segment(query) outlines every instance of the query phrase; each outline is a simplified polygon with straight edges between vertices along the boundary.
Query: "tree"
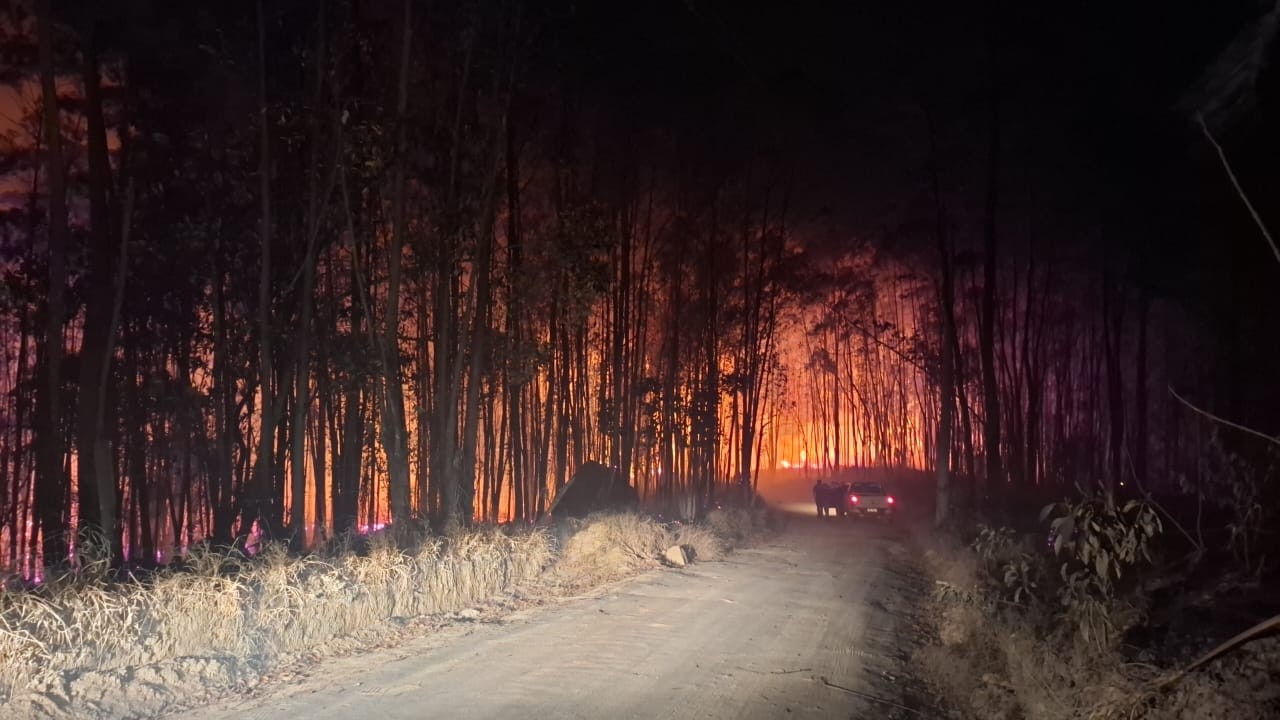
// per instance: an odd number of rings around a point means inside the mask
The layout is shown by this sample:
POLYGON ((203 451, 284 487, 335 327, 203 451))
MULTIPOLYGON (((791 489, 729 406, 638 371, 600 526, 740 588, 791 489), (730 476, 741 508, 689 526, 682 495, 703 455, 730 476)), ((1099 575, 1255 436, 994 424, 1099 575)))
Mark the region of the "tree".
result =
POLYGON ((266 81, 267 67, 264 0, 257 0, 258 64, 258 102, 259 134, 258 165, 260 214, 259 227, 260 253, 257 302, 259 407, 257 434, 258 443, 252 491, 249 496, 245 519, 246 526, 256 521, 261 532, 268 535, 275 531, 271 524, 276 520, 270 512, 272 501, 271 485, 274 472, 274 447, 276 423, 274 368, 272 348, 273 329, 272 316, 272 253, 271 158, 270 121, 266 81))
POLYGON ((84 336, 80 352, 80 368, 77 446, 78 452, 79 506, 82 525, 97 527, 105 533, 111 558, 119 560, 123 556, 121 529, 118 522, 116 477, 104 431, 106 383, 114 350, 111 328, 118 324, 114 288, 116 245, 128 252, 120 236, 117 204, 114 196, 103 107, 99 61, 100 42, 97 16, 89 15, 83 31, 83 61, 84 103, 87 125, 89 188, 90 259, 87 283, 89 287, 85 313, 84 336))
POLYGON ((51 565, 67 559, 69 544, 65 536, 68 525, 68 479, 63 469, 64 447, 62 440, 62 391, 63 325, 66 313, 67 252, 69 235, 65 162, 63 155, 54 52, 54 23, 51 11, 51 0, 38 0, 36 5, 39 42, 40 79, 43 108, 43 131, 46 148, 44 167, 47 180, 48 208, 48 259, 47 296, 42 351, 43 382, 37 395, 37 471, 36 500, 38 525, 42 537, 44 562, 51 565))
POLYGON ((399 330, 400 318, 401 270, 405 231, 406 215, 407 111, 410 62, 413 39, 412 0, 404 0, 398 88, 396 99, 396 156, 393 183, 392 235, 388 255, 388 283, 381 351, 383 365, 382 390, 382 435, 389 466, 391 518, 403 524, 411 518, 408 457, 408 438, 404 410, 404 397, 401 385, 399 330))

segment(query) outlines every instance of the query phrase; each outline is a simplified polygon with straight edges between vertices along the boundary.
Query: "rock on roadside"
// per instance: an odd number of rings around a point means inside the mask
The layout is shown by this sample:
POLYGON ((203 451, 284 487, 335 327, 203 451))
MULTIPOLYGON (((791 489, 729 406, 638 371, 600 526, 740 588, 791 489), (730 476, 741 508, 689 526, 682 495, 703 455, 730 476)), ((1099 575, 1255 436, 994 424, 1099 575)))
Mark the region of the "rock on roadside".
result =
POLYGON ((673 545, 666 550, 663 555, 663 560, 668 564, 674 567, 681 568, 685 567, 691 560, 690 554, 683 545, 673 545))

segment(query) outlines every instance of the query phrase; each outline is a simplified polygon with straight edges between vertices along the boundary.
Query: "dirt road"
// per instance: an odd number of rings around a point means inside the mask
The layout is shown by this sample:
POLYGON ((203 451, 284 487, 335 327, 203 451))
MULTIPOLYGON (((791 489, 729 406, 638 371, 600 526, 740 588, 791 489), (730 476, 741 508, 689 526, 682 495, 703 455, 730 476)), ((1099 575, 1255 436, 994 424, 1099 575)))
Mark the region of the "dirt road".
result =
POLYGON ((903 665, 909 612, 902 598, 912 591, 900 527, 794 515, 785 531, 756 547, 738 551, 725 561, 651 572, 597 592, 594 596, 520 612, 493 623, 467 623, 393 649, 324 662, 299 681, 268 689, 260 696, 240 699, 181 715, 202 720, 370 720, 384 718, 781 718, 886 718, 923 716, 895 705, 907 703, 903 665))

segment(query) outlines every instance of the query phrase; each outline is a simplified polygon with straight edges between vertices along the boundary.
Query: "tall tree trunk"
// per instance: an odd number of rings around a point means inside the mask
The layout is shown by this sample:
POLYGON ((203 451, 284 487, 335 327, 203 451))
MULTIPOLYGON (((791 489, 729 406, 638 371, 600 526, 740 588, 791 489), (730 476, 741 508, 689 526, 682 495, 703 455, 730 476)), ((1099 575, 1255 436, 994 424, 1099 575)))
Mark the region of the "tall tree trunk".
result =
MULTIPOLYGON (((447 531, 453 531, 460 527, 464 491, 461 476, 462 454, 459 447, 459 407, 466 365, 464 361, 462 337, 464 330, 462 310, 465 304, 462 298, 459 274, 455 269, 458 240, 462 234, 461 222, 455 218, 437 245, 436 292, 436 321, 440 327, 437 333, 436 400, 436 426, 433 430, 433 478, 442 478, 443 504, 442 520, 447 531)), ((469 81, 474 55, 474 42, 468 39, 464 52, 463 64, 453 121, 449 180, 446 203, 457 219, 462 215, 459 175, 462 161, 463 108, 469 92, 469 81)))
MULTIPOLYGON (((1135 480, 1140 491, 1146 492, 1147 484, 1149 439, 1148 434, 1148 329, 1150 309, 1149 293, 1143 288, 1140 295, 1138 313, 1139 332, 1137 340, 1135 384, 1135 433, 1134 466, 1135 480)), ((1174 438, 1170 437, 1165 442, 1172 443, 1174 438)))
POLYGON ((1109 418, 1108 470, 1104 479, 1104 489, 1109 502, 1114 499, 1115 486, 1123 477, 1123 459, 1125 428, 1123 388, 1123 371, 1121 367, 1123 318, 1123 291, 1116 288, 1116 282, 1112 279, 1110 271, 1104 271, 1103 308, 1103 332, 1109 418))
POLYGON ((123 560, 123 543, 119 501, 119 489, 114 460, 105 431, 108 381, 117 336, 121 322, 126 281, 129 263, 129 249, 135 191, 134 185, 131 179, 125 191, 120 227, 119 254, 112 289, 111 305, 104 343, 104 351, 95 382, 97 397, 95 402, 92 433, 94 445, 93 453, 95 474, 99 488, 99 502, 111 558, 116 561, 123 560))
MULTIPOLYGON (((458 514, 453 520, 469 525, 474 517, 474 506, 480 394, 487 374, 489 357, 490 315, 492 300, 492 259, 497 208, 498 174, 505 158, 506 133, 505 126, 509 121, 509 106, 502 117, 503 127, 495 134, 492 147, 492 162, 482 190, 481 203, 482 218, 477 236, 478 247, 473 272, 476 278, 473 293, 469 363, 463 425, 461 467, 461 486, 456 510, 458 514)), ((447 516, 446 523, 447 529, 453 524, 447 516)))
MULTIPOLYGON (((28 539, 19 535, 19 530, 27 525, 26 509, 24 505, 30 475, 25 460, 26 436, 29 413, 28 406, 28 393, 22 389, 27 378, 25 370, 30 367, 28 357, 30 353, 31 333, 19 331, 20 335, 15 376, 12 470, 11 474, 13 491, 8 521, 9 567, 20 568, 19 557, 27 557, 22 546, 28 539)), ((22 302, 18 309, 18 329, 27 328, 28 316, 28 304, 22 302)))
POLYGON ((64 448, 62 440, 61 383, 63 352, 63 323, 66 313, 67 252, 69 238, 66 179, 58 107, 51 0, 37 0, 38 45, 43 111, 43 133, 46 145, 44 168, 48 179, 48 258, 47 299, 42 351, 43 383, 37 396, 36 448, 37 452, 36 516, 42 539, 43 560, 47 566, 67 560, 69 544, 66 534, 69 509, 65 504, 70 483, 63 467, 64 448))
POLYGON ((272 222, 270 184, 270 124, 266 92, 266 28, 263 4, 264 0, 257 0, 257 20, 259 63, 259 136, 260 230, 260 268, 258 288, 258 351, 260 403, 259 408, 258 445, 254 474, 253 491, 249 494, 243 531, 248 532, 253 521, 259 521, 259 530, 268 535, 273 530, 266 522, 271 500, 274 469, 273 446, 275 439, 275 410, 274 403, 271 308, 272 300, 271 240, 272 222))
POLYGON ((619 246, 615 248, 614 276, 611 313, 612 317, 610 361, 603 369, 610 381, 607 395, 609 402, 610 466, 618 470, 622 477, 627 477, 629 472, 629 459, 626 455, 626 449, 630 442, 628 438, 631 431, 624 420, 627 368, 628 359, 626 338, 630 319, 628 311, 632 280, 631 263, 631 249, 632 233, 628 223, 621 221, 619 246))
POLYGON ((954 273, 945 208, 942 200, 940 174, 937 162, 936 135, 930 115, 929 126, 932 166, 932 185, 936 216, 936 240, 938 245, 940 265, 939 307, 942 323, 940 343, 942 354, 940 365, 940 413, 935 442, 936 501, 935 508, 935 525, 942 526, 949 519, 951 500, 951 451, 954 420, 956 373, 954 347, 956 334, 954 302, 954 273))
MULTIPOLYGON (((543 472, 549 463, 553 463, 554 469, 553 487, 557 496, 569 480, 568 474, 570 458, 569 447, 571 432, 577 421, 577 417, 571 415, 572 408, 570 335, 563 309, 567 283, 561 278, 553 292, 551 306, 549 335, 552 357, 548 371, 547 396, 544 400, 541 422, 542 432, 542 443, 538 446, 539 470, 534 479, 538 484, 539 498, 548 481, 543 472), (554 443, 554 459, 551 458, 550 443, 554 443), (555 421, 554 441, 552 437, 552 427, 553 417, 555 421)), ((574 468, 581 466, 575 463, 574 468)))
POLYGON ((417 466, 414 503, 419 514, 423 516, 435 517, 437 509, 433 502, 432 485, 429 471, 430 467, 431 396, 430 389, 431 368, 430 335, 432 331, 427 284, 422 283, 419 310, 417 317, 417 347, 415 372, 418 379, 417 389, 416 424, 415 440, 419 462, 417 466))
POLYGON ((273 375, 278 395, 273 403, 274 411, 273 466, 267 516, 270 526, 284 531, 287 520, 285 503, 286 497, 286 487, 289 481, 287 474, 289 468, 285 461, 289 456, 291 445, 291 423, 281 421, 287 417, 291 417, 293 411, 294 365, 294 358, 287 353, 280 353, 274 357, 276 364, 273 368, 273 375))
POLYGON ((217 545, 229 545, 233 538, 233 527, 237 510, 233 485, 234 462, 233 433, 237 425, 236 413, 235 386, 230 367, 226 292, 220 236, 214 235, 213 339, 213 396, 215 419, 215 448, 214 474, 209 491, 213 521, 212 538, 217 545))
MULTIPOLYGON (((335 535, 356 529, 358 522, 358 506, 365 426, 364 420, 365 404, 358 379, 350 376, 347 380, 347 385, 342 404, 340 439, 335 437, 334 446, 336 456, 333 483, 333 521, 335 535)), ((358 313, 353 316, 352 335, 357 338, 360 333, 361 318, 358 313)))
POLYGON ((367 399, 357 383, 352 382, 345 400, 341 458, 341 473, 335 476, 335 499, 334 520, 336 532, 356 531, 359 521, 359 500, 361 480, 363 472, 363 456, 367 399), (336 501, 340 496, 341 502, 336 501))
MULTIPOLYGON (((506 128, 507 253, 508 267, 508 286, 506 316, 506 331, 508 338, 504 393, 506 401, 505 416, 510 453, 513 491, 523 500, 522 484, 526 483, 523 410, 524 385, 528 366, 523 343, 525 290, 528 286, 523 277, 523 251, 521 227, 520 183, 519 156, 516 143, 516 128, 509 109, 506 128)), ((499 493, 495 492, 492 504, 493 517, 497 519, 499 511, 499 493)), ((498 477, 498 489, 500 493, 502 477, 498 477)))
POLYGON ((963 452, 964 470, 967 481, 967 490, 971 504, 976 501, 978 495, 972 411, 968 393, 965 386, 967 376, 966 366, 960 345, 958 321, 954 311, 951 318, 952 337, 950 337, 952 357, 955 370, 955 384, 954 388, 959 411, 961 434, 961 447, 963 452))
POLYGON ((402 256, 405 236, 406 192, 408 79, 412 44, 412 0, 405 0, 397 98, 397 154, 393 182, 393 226, 388 258, 388 285, 382 348, 384 365, 382 437, 389 470, 389 501, 393 523, 405 524, 411 516, 407 429, 406 424, 403 391, 400 380, 399 313, 402 256))
MULTIPOLYGON (((295 393, 292 422, 290 527, 295 547, 303 547, 306 539, 306 450, 305 446, 307 419, 312 403, 309 394, 311 379, 310 365, 311 341, 314 332, 313 313, 317 251, 321 207, 319 171, 321 141, 319 120, 326 68, 325 26, 327 21, 325 0, 320 0, 317 9, 314 55, 314 73, 309 120, 308 195, 305 228, 307 245, 303 265, 303 281, 299 302, 299 326, 294 375, 295 393)), ((322 512, 317 513, 317 524, 322 514, 323 497, 316 497, 322 512)), ((322 468, 317 464, 313 470, 318 473, 322 468)))
POLYGON ((113 559, 119 557, 117 541, 113 541, 115 522, 115 483, 113 477, 98 477, 95 454, 100 444, 97 431, 100 399, 99 377, 108 355, 107 337, 112 293, 113 230, 109 203, 110 173, 101 96, 96 37, 96 21, 90 18, 84 31, 82 78, 84 82, 89 174, 89 264, 84 329, 80 355, 80 373, 77 428, 79 510, 81 527, 93 527, 103 532, 113 559))
POLYGON ((456 478, 451 475, 456 438, 452 418, 457 410, 457 388, 453 381, 454 367, 458 362, 456 342, 457 328, 454 303, 452 295, 452 237, 445 231, 436 247, 432 316, 435 324, 433 351, 431 422, 429 437, 430 453, 430 479, 434 505, 439 508, 442 521, 449 513, 449 506, 456 494, 456 478))
POLYGON ((998 92, 993 88, 991 102, 991 119, 988 154, 988 182, 985 213, 983 289, 981 303, 980 344, 983 383, 984 445, 986 464, 986 487, 988 492, 996 492, 996 483, 1001 483, 1004 476, 1001 457, 1001 414, 995 353, 996 323, 995 310, 997 294, 998 255, 997 213, 998 205, 1000 146, 1000 122, 998 92))
POLYGON ((474 502, 477 434, 478 430, 480 392, 486 372, 491 278, 491 255, 493 240, 493 224, 490 220, 481 228, 479 240, 480 245, 476 261, 477 282, 469 351, 470 355, 463 421, 460 486, 456 505, 449 508, 455 516, 447 519, 446 527, 456 528, 458 523, 470 524, 474 513, 474 502))
POLYGON ((313 481, 312 496, 314 519, 313 545, 323 542, 327 536, 327 521, 326 502, 329 484, 327 483, 329 464, 328 429, 327 425, 331 407, 330 367, 326 353, 320 352, 317 359, 316 377, 317 387, 317 412, 312 419, 312 447, 313 481))
POLYGON ((131 559, 149 563, 154 562, 155 544, 151 490, 148 474, 147 410, 143 403, 146 391, 141 370, 144 364, 138 356, 138 351, 125 342, 125 374, 131 387, 125 411, 128 419, 129 435, 127 440, 128 448, 126 452, 127 466, 136 531, 131 533, 130 544, 131 559))

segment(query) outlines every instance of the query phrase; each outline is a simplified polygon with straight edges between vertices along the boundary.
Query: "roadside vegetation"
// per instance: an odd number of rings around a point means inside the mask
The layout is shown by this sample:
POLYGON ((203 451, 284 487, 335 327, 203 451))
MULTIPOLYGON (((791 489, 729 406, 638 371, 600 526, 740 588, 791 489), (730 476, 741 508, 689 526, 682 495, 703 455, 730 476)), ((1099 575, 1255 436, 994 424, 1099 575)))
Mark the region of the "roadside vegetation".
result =
POLYGON ((80 565, 52 577, 32 591, 0 592, 0 715, 8 717, 143 717, 249 685, 292 658, 362 634, 368 641, 416 618, 445 615, 447 619, 476 619, 476 607, 514 590, 526 599, 551 600, 660 566, 669 548, 682 547, 688 559, 716 560, 766 527, 764 511, 728 508, 713 510, 702 524, 665 523, 637 513, 602 514, 549 526, 523 529, 485 527, 446 538, 426 533, 398 537, 389 530, 366 537, 349 535, 304 556, 291 555, 283 544, 267 544, 253 558, 233 550, 197 547, 180 564, 140 577, 114 574, 95 543, 83 544, 80 565))
MULTIPOLYGON (((1240 402, 1230 403, 1232 418, 1222 417, 1187 400, 1168 382, 1167 408, 1193 418, 1165 424, 1166 431, 1150 432, 1145 315, 1134 354, 1141 371, 1133 379, 1133 426, 1127 426, 1122 373, 1118 361, 1123 313, 1119 311, 1107 343, 1110 448, 1105 470, 1099 462, 1090 474, 1075 473, 1075 495, 1043 507, 1037 524, 1025 522, 1030 512, 1005 512, 1002 523, 976 523, 933 550, 935 642, 915 657, 939 694, 966 716, 979 718, 1086 719, 1155 718, 1244 720, 1280 717, 1280 532, 1280 435, 1274 435, 1274 400, 1265 399, 1249 414, 1240 402), (1151 472, 1154 446, 1165 448, 1165 472, 1151 472), (1180 463, 1170 463, 1171 449, 1186 455, 1180 463), (1182 442, 1179 427, 1195 433, 1182 442), (1127 431, 1137 442, 1126 448, 1127 431)), ((1221 103, 1230 85, 1261 73, 1261 65, 1240 61, 1238 43, 1225 50, 1203 79, 1204 87, 1186 98, 1198 129, 1228 183, 1235 213, 1242 204, 1271 257, 1257 254, 1265 273, 1274 273, 1280 250, 1266 220, 1251 198, 1214 131, 1230 128, 1233 114, 1221 103)), ((1251 343, 1266 369, 1249 381, 1237 374, 1221 379, 1241 397, 1270 398, 1275 379, 1269 360, 1276 354, 1251 343)), ((1006 479, 1001 472, 1001 407, 992 391, 985 423, 988 478, 1006 479)), ((950 403, 944 401, 938 457, 938 523, 947 524, 950 403)), ((1034 473, 1019 472, 1014 462, 1008 487, 987 486, 1008 509, 1041 486, 1034 473)), ((1052 476, 1071 477, 1072 453, 1044 464, 1052 476)), ((1270 44, 1275 35, 1275 13, 1256 21, 1270 44)), ((1234 308, 1222 346, 1240 342, 1234 308)), ((1275 303, 1274 284, 1259 285, 1259 304, 1275 303)), ((943 396, 957 392, 944 366, 943 396)), ((1062 422, 1061 404, 1048 422, 1062 422)), ((1270 320, 1257 326, 1272 336, 1270 320)))
POLYGON ((1276 516, 1274 465, 1263 471, 1214 445, 1207 454, 1205 483, 1179 497, 1119 499, 1085 496, 1044 506, 1038 522, 1018 527, 978 525, 966 534, 944 536, 926 553, 935 582, 932 610, 934 642, 915 655, 918 667, 944 701, 965 717, 1051 720, 1131 718, 1267 718, 1280 716, 1280 617, 1274 617, 1280 592, 1273 548, 1276 516))

